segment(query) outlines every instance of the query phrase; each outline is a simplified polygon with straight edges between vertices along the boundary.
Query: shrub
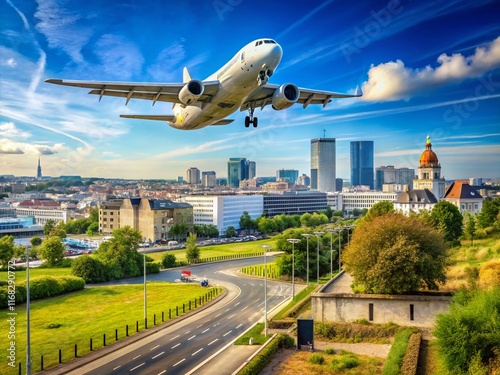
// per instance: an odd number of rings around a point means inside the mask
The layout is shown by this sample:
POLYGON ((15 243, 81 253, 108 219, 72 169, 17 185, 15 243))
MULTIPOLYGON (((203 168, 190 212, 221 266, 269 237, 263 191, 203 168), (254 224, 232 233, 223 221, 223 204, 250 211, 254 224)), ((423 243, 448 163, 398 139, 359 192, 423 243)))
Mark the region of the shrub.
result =
POLYGON ((339 354, 341 356, 332 359, 331 366, 334 371, 341 371, 345 369, 350 369, 359 366, 360 362, 359 358, 353 353, 345 351, 340 351, 339 354))
POLYGON ((262 370, 269 362, 280 348, 288 348, 291 342, 294 342, 293 338, 285 334, 279 334, 261 351, 237 374, 240 375, 258 375, 262 370))
POLYGON ((500 285, 500 261, 494 260, 486 263, 482 265, 479 271, 479 282, 482 287, 487 288, 491 288, 496 285, 500 285))
POLYGON ((332 348, 327 348, 325 351, 325 353, 331 355, 335 354, 335 350, 332 348))
POLYGON ((382 372, 382 374, 387 375, 399 374, 407 348, 410 336, 414 333, 414 329, 406 329, 396 334, 393 344, 385 362, 382 372))
POLYGON ((64 289, 62 283, 57 278, 50 276, 46 276, 42 277, 34 278, 30 280, 30 300, 33 299, 33 300, 58 295, 63 293, 64 289))
POLYGON ((171 268, 175 267, 176 263, 176 258, 174 254, 165 253, 162 257, 161 264, 163 268, 171 268))
POLYGON ((160 263, 156 262, 151 262, 153 263, 146 263, 146 274, 160 273, 160 263))
POLYGON ((320 365, 324 364, 325 361, 323 356, 319 354, 312 354, 309 360, 310 362, 311 363, 320 365))
POLYGON ((66 293, 78 290, 83 290, 85 286, 85 281, 83 278, 74 276, 61 276, 63 277, 59 277, 60 282, 64 289, 63 293, 66 293))
POLYGON ((105 270, 105 266, 97 259, 88 255, 84 255, 75 259, 72 265, 72 275, 83 278, 87 283, 97 283, 106 281, 105 270))

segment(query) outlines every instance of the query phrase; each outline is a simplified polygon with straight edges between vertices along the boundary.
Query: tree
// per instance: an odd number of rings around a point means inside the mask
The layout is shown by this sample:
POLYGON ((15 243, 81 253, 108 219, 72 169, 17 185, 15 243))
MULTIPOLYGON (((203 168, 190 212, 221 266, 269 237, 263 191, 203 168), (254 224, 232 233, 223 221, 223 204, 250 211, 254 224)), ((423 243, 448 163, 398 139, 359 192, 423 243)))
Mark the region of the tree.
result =
POLYGON ((235 226, 228 226, 228 228, 226 230, 226 237, 228 238, 235 237, 236 235, 236 231, 234 227, 235 226))
POLYGON ((434 205, 430 215, 433 225, 443 237, 446 242, 452 245, 457 244, 459 239, 463 232, 463 228, 462 225, 463 219, 462 215, 458 209, 453 203, 446 201, 441 201, 434 205))
POLYGON ((91 208, 89 212, 89 219, 91 223, 98 223, 99 221, 99 210, 96 206, 95 208, 91 208))
POLYGON ((495 198, 491 199, 488 198, 484 199, 481 212, 478 217, 478 223, 481 228, 485 228, 493 226, 498 219, 500 211, 500 198, 495 198))
POLYGON ((35 236, 30 239, 30 242, 33 247, 34 246, 38 246, 42 244, 42 239, 40 237, 36 236, 35 236))
POLYGON ((450 373, 459 375, 472 374, 488 374, 488 364, 493 360, 498 361, 500 342, 500 287, 487 291, 478 289, 471 291, 462 290, 454 295, 449 314, 438 315, 434 334, 437 339, 437 347, 443 358, 445 365, 450 373), (473 367, 477 371, 472 371, 473 367))
POLYGON ((44 236, 48 237, 53 229, 56 225, 56 221, 52 219, 48 219, 44 225, 44 236))
POLYGON ((200 257, 200 250, 197 245, 197 238, 196 234, 191 233, 187 239, 186 242, 186 258, 188 262, 188 263, 192 263, 198 261, 200 257))
POLYGON ((5 236, 0 238, 0 264, 1 262, 3 268, 7 266, 9 261, 13 258, 14 254, 15 247, 14 238, 13 236, 5 236))
POLYGON ((105 268, 101 261, 96 258, 86 255, 84 255, 75 259, 72 264, 72 269, 71 271, 74 276, 82 277, 86 283, 97 283, 106 281, 105 268))
POLYGON ((188 230, 189 229, 187 225, 183 223, 175 223, 171 228, 169 232, 169 235, 175 238, 184 238, 188 230))
POLYGON ((47 266, 52 267, 57 266, 61 264, 65 254, 65 247, 63 243, 61 238, 57 236, 50 236, 44 240, 38 249, 40 258, 45 260, 47 266))
POLYGON ((468 212, 467 217, 467 223, 465 229, 465 233, 467 236, 471 241, 471 246, 473 246, 473 241, 476 229, 475 222, 475 218, 471 215, 468 212))
POLYGON ((254 228, 254 222, 251 218, 247 211, 246 212, 245 210, 240 218, 239 224, 241 229, 245 229, 249 234, 249 230, 254 228))
POLYGON ((163 268, 171 268, 175 267, 176 263, 176 258, 174 254, 165 253, 162 257, 161 263, 163 268))
POLYGON ((268 234, 273 232, 276 231, 276 224, 274 220, 275 219, 266 218, 264 217, 259 220, 258 224, 258 228, 260 232, 264 234, 268 234))
POLYGON ((364 217, 365 222, 366 221, 371 221, 378 217, 394 212, 394 206, 392 202, 388 201, 381 201, 376 203, 375 203, 368 211, 364 217))
POLYGON ((368 293, 391 294, 399 294, 418 291, 423 288, 434 290, 438 288, 438 283, 444 283, 445 279, 446 254, 442 237, 431 227, 416 218, 408 217, 401 214, 392 213, 375 218, 371 221, 363 220, 359 223, 350 241, 350 245, 344 250, 342 258, 344 262, 345 270, 353 276, 355 286, 360 286, 368 293))
POLYGON ((91 237, 92 236, 97 235, 95 234, 99 233, 99 223, 97 222, 92 222, 88 227, 86 231, 87 236, 91 237))

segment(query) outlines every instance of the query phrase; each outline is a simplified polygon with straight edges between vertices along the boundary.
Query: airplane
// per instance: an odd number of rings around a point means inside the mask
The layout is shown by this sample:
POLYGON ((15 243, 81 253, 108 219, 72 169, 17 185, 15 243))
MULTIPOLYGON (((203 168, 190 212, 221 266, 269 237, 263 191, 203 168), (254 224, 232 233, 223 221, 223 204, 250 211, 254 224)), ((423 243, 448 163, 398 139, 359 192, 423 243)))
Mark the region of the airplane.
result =
POLYGON ((243 111, 248 110, 248 114, 245 118, 245 127, 258 127, 258 118, 254 116, 254 110, 269 105, 276 110, 283 110, 297 103, 301 103, 304 109, 311 104, 322 104, 324 108, 333 98, 347 98, 363 96, 358 85, 354 94, 346 94, 302 88, 290 83, 279 85, 267 83, 281 61, 283 51, 280 45, 272 39, 257 39, 246 45, 228 62, 216 72, 203 81, 192 79, 186 66, 183 70, 183 83, 102 82, 55 79, 48 79, 44 82, 60 85, 92 89, 89 94, 98 95, 100 102, 103 96, 126 97, 126 105, 133 99, 151 100, 153 106, 158 102, 173 102, 173 115, 119 115, 124 118, 166 121, 171 127, 182 130, 200 129, 207 126, 226 125, 235 120, 226 118, 238 110, 243 111))

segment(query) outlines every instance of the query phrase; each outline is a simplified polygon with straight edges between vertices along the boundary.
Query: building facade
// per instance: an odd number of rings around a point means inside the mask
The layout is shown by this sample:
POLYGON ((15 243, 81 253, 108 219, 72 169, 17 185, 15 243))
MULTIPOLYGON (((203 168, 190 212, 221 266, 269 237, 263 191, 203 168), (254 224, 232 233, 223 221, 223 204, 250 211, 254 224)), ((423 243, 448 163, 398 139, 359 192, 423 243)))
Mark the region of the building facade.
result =
POLYGON ((102 202, 99 206, 99 233, 103 235, 111 235, 113 230, 120 228, 120 208, 124 200, 117 200, 115 201, 110 201, 102 202))
POLYGON ((419 162, 418 172, 418 176, 413 182, 413 188, 417 190, 429 189, 435 196, 439 200, 443 198, 445 194, 445 179, 441 175, 441 168, 437 156, 433 150, 432 152, 432 147, 429 135, 426 141, 426 148, 421 155, 419 162))
POLYGON ((423 210, 431 211, 434 206, 438 201, 434 194, 428 189, 424 189, 422 190, 408 190, 400 193, 394 203, 394 208, 396 211, 400 211, 406 215, 408 215, 412 212, 419 212, 423 210))
POLYGON ((205 171, 207 172, 202 172, 202 185, 205 187, 215 187, 217 184, 216 172, 214 171, 205 171))
POLYGON ((354 192, 344 192, 341 194, 342 198, 342 208, 345 212, 349 212, 355 209, 363 209, 365 208, 370 209, 374 204, 382 201, 386 201, 393 202, 399 194, 397 193, 391 193, 377 192, 373 191, 363 192, 356 191, 354 192))
POLYGON ((350 143, 350 156, 351 178, 351 185, 354 186, 364 185, 370 187, 370 189, 374 189, 374 141, 354 141, 350 143))
POLYGON ((299 175, 299 171, 298 170, 290 169, 281 169, 276 171, 276 181, 283 181, 292 183, 296 183, 298 179, 299 175))
POLYGON ((321 192, 333 192, 336 188, 336 142, 335 138, 317 138, 311 140, 311 189, 320 191, 321 192))
POLYGON ((327 194, 322 192, 312 191, 296 191, 294 192, 285 192, 282 194, 269 194, 264 196, 264 211, 270 218, 276 215, 285 214, 292 215, 297 214, 301 215, 307 212, 312 213, 326 209, 327 205, 327 194))
POLYGON ((413 181, 415 177, 415 170, 408 168, 396 168, 391 165, 387 166, 376 167, 375 180, 375 190, 383 190, 383 184, 400 185, 407 185, 409 189, 413 189, 413 181))
POLYGON ((482 208, 483 198, 477 190, 468 183, 470 182, 457 180, 452 183, 448 188, 445 194, 443 199, 452 203, 456 205, 462 214, 469 213, 475 215, 481 212, 482 208))
POLYGON ((199 169, 195 167, 192 167, 186 170, 186 182, 189 184, 200 184, 201 182, 200 175, 200 171, 199 169))
POLYGON ((256 174, 256 163, 253 161, 249 161, 245 158, 230 158, 228 162, 228 179, 227 184, 229 187, 238 188, 239 186, 239 182, 242 180, 255 178, 256 174))

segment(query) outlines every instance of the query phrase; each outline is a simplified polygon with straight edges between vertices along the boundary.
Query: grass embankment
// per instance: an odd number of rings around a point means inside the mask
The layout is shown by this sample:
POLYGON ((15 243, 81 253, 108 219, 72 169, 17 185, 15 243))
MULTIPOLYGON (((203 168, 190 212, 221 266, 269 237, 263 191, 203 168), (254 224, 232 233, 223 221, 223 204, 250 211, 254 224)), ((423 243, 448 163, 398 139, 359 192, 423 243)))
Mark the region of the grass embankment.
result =
MULTIPOLYGON (((118 329, 118 338, 123 339, 126 334, 126 325, 129 325, 129 335, 136 333, 136 321, 138 321, 140 330, 144 330, 143 285, 122 285, 116 286, 89 288, 79 292, 32 302, 30 318, 31 334, 31 355, 33 372, 40 370, 40 357, 44 355, 44 369, 58 363, 58 351, 62 348, 62 358, 64 363, 74 358, 74 345, 78 344, 78 357, 86 354, 90 348, 90 341, 92 337, 94 350, 103 347, 103 335, 106 334, 106 341, 108 345, 115 342, 115 329, 118 329)), ((155 313, 157 325, 162 322, 162 310, 166 321, 169 319, 169 308, 173 319, 176 315, 176 306, 179 306, 179 315, 183 312, 182 307, 185 303, 187 313, 189 301, 194 309, 194 299, 198 300, 197 304, 199 307, 199 298, 209 293, 212 288, 205 288, 191 284, 173 284, 156 282, 147 284, 148 327, 152 327, 155 313)), ((16 306, 15 344, 16 348, 16 366, 21 361, 25 367, 26 355, 26 305, 23 304, 16 306)), ((0 336, 0 347, 9 349, 7 334, 0 336)), ((0 312, 5 332, 7 332, 7 309, 0 312)), ((2 375, 10 368, 6 364, 7 359, 2 359, 2 375)))
MULTIPOLYGON (((256 265, 241 268, 241 273, 246 275, 259 277, 264 278, 264 264, 260 265, 256 265)), ((281 279, 280 270, 278 266, 273 262, 269 262, 267 265, 267 279, 281 279)))
MULTIPOLYGON (((72 276, 71 268, 30 268, 30 279, 32 278, 44 276, 52 276, 56 277, 67 276, 72 276)), ((26 270, 15 270, 15 280, 16 284, 22 284, 26 279, 26 270)), ((6 281, 8 274, 7 272, 0 272, 0 280, 6 281)))
MULTIPOLYGON (((239 242, 224 244, 205 246, 199 247, 200 251, 200 258, 205 258, 239 254, 263 253, 263 249, 260 245, 274 245, 276 241, 272 238, 246 242, 239 242)), ((180 249, 178 250, 169 250, 160 252, 150 253, 146 254, 159 263, 164 253, 175 254, 177 261, 186 261, 186 249, 180 249)))
POLYGON ((234 344, 237 345, 249 345, 250 338, 254 339, 253 340, 253 345, 262 345, 273 335, 268 333, 267 337, 264 333, 265 325, 264 323, 257 323, 257 324, 236 340, 234 344))
POLYGON ((315 290, 316 286, 310 285, 310 286, 303 289, 302 291, 295 295, 295 297, 283 308, 273 317, 273 320, 279 320, 287 317, 287 313, 292 310, 295 306, 301 302, 315 290))

